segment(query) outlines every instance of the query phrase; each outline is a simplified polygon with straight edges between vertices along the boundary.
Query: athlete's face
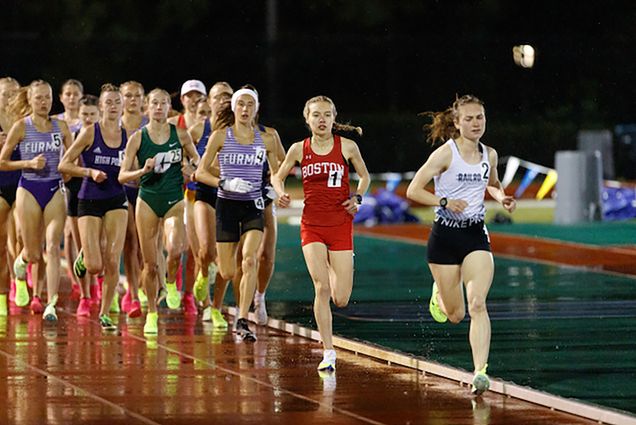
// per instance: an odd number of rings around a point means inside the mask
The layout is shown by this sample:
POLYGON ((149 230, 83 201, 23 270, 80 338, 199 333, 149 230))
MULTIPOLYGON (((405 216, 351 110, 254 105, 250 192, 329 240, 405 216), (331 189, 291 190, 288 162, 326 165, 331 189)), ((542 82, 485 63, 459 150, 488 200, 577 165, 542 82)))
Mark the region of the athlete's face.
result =
POLYGON ((226 86, 221 84, 216 84, 210 91, 208 101, 211 108, 213 114, 217 114, 222 105, 230 102, 233 92, 230 88, 226 86))
POLYGON ((29 104, 32 109, 34 114, 43 117, 48 117, 52 106, 52 91, 51 87, 47 84, 40 84, 30 88, 28 95, 29 104))
POLYGON ((93 124, 99 120, 100 115, 99 108, 94 105, 81 105, 79 111, 79 115, 82 122, 82 127, 87 127, 93 124))
POLYGON ((309 104, 307 117, 306 118, 306 122, 314 135, 321 136, 326 136, 331 134, 335 118, 335 113, 331 103, 323 101, 320 101, 309 104))
POLYGON ((171 106, 170 98, 162 93, 153 93, 148 100, 148 114, 151 119, 159 120, 161 121, 167 119, 171 106))
POLYGON ((244 94, 238 97, 234 113, 236 121, 246 125, 251 125, 254 119, 256 112, 256 102, 254 98, 248 94, 244 94))
POLYGON ((201 121, 205 121, 206 119, 210 118, 211 114, 211 108, 207 101, 202 101, 197 104, 196 116, 197 120, 201 121))
POLYGON ((99 102, 100 111, 104 117, 108 120, 119 120, 121 116, 123 108, 122 102, 122 96, 119 92, 109 91, 101 94, 99 102))
POLYGON ((79 107, 79 101, 83 94, 79 87, 74 84, 67 84, 63 89, 60 95, 60 101, 64 106, 65 110, 77 110, 79 107))
POLYGON ((486 118, 483 106, 477 103, 468 103, 458 107, 458 116, 455 122, 455 126, 459 131, 462 137, 468 140, 475 141, 479 141, 485 132, 486 126, 486 118))
POLYGON ((0 83, 0 110, 4 110, 7 106, 11 98, 18 92, 19 86, 12 82, 0 83))
POLYGON ((186 110, 192 113, 196 113, 196 109, 198 101, 203 97, 203 94, 197 91, 191 91, 181 96, 181 101, 185 109, 186 110))
POLYGON ((143 98, 144 94, 142 89, 138 86, 133 84, 129 84, 121 87, 120 91, 123 97, 123 103, 125 112, 133 114, 137 114, 141 113, 143 105, 143 98))

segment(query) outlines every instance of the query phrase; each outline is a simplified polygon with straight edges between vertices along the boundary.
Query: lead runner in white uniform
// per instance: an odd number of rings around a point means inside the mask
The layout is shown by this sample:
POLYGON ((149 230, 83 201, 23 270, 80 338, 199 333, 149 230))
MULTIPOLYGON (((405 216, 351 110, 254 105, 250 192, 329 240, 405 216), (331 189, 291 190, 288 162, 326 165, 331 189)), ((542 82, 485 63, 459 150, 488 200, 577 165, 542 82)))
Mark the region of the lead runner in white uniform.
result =
POLYGON ((485 213, 484 198, 485 190, 510 213, 516 208, 515 199, 505 195, 497 174, 498 157, 495 150, 484 145, 479 141, 485 132, 486 121, 483 103, 473 95, 465 95, 455 101, 451 107, 442 112, 428 114, 434 119, 428 127, 430 131, 429 141, 448 140, 434 151, 423 166, 419 169, 407 190, 407 198, 424 205, 437 206, 435 221, 428 244, 428 264, 434 279, 432 295, 429 307, 435 321, 458 323, 464 319, 466 310, 462 285, 463 280, 471 319, 469 340, 471 346, 475 373, 472 389, 473 394, 478 395, 489 389, 489 381, 486 372, 491 336, 490 322, 486 306, 486 299, 494 274, 494 264, 484 220, 485 213), (424 188, 433 178, 435 182, 435 195, 424 188))

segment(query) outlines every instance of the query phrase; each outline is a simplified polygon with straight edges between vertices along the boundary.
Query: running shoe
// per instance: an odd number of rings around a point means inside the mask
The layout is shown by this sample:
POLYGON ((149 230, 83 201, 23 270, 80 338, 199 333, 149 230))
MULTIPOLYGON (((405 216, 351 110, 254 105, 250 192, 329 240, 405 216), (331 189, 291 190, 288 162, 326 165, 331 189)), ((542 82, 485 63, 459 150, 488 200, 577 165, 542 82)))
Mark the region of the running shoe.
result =
POLYGON ((81 298, 79 302, 76 314, 79 317, 90 317, 90 313, 91 301, 89 298, 81 298))
POLYGON ((330 350, 324 350, 323 356, 322 360, 317 367, 318 371, 336 371, 336 351, 332 349, 330 350))
POLYGON ((55 304, 47 304, 43 314, 43 319, 50 322, 54 322, 58 320, 55 307, 55 304))
POLYGON ((205 322, 211 322, 212 320, 212 306, 208 306, 204 308, 202 314, 202 321, 205 322))
POLYGON ((32 298, 30 305, 30 308, 33 314, 42 314, 44 311, 44 307, 39 296, 33 296, 33 300, 32 298))
POLYGON ((8 316, 8 299, 7 294, 0 294, 0 317, 7 316, 8 316))
POLYGON ((23 259, 21 255, 18 255, 15 260, 13 265, 15 277, 20 280, 24 281, 26 284, 26 277, 27 263, 23 259))
POLYGON ((247 319, 243 318, 237 319, 236 333, 241 337, 244 342, 255 342, 256 338, 255 334, 249 329, 247 319))
POLYGON ((473 395, 478 396, 482 394, 489 389, 490 383, 489 378, 486 373, 487 363, 481 370, 476 372, 473 379, 472 383, 472 387, 471 391, 473 395))
POLYGON ((195 298, 192 293, 185 293, 184 296, 183 300, 184 314, 190 316, 197 316, 198 312, 197 307, 195 302, 195 298))
POLYGON ((111 313, 117 314, 120 313, 119 298, 119 294, 116 292, 115 291, 113 299, 110 306, 109 311, 111 313))
POLYGON ((158 332, 158 313, 156 312, 148 312, 146 317, 146 321, 144 327, 144 331, 143 329, 144 334, 157 334, 158 332))
POLYGON ((266 325, 268 321, 268 315, 267 313, 265 299, 263 294, 259 296, 257 292, 254 298, 254 310, 256 317, 256 323, 259 325, 266 325))
POLYGON ((438 301, 438 288, 436 282, 433 282, 432 293, 429 304, 429 310, 431 315, 435 321, 439 323, 443 323, 447 321, 447 317, 444 313, 439 306, 438 301))
POLYGON ((207 296, 208 284, 208 279, 201 274, 200 270, 195 281, 193 291, 194 289, 194 296, 197 301, 201 302, 205 300, 207 296))
POLYGON ((99 322, 101 327, 103 331, 116 331, 117 327, 112 320, 108 315, 100 315, 99 318, 99 322))
POLYGON ((210 307, 211 309, 211 320, 213 323, 213 327, 215 328, 222 329, 226 329, 228 328, 228 324, 220 310, 212 307, 210 307))
POLYGON ((138 291, 138 297, 139 301, 142 306, 147 306, 148 302, 148 298, 147 298, 146 294, 143 289, 139 288, 138 291))
POLYGON ((85 265, 83 261, 83 250, 80 250, 73 264, 73 270, 75 275, 79 278, 83 278, 86 274, 86 269, 85 265))
POLYGON ((166 283, 167 294, 166 297, 166 302, 169 308, 173 310, 179 309, 181 305, 181 296, 179 292, 175 283, 166 283))
POLYGON ((21 307, 26 307, 29 303, 29 295, 26 281, 24 279, 20 279, 16 278, 16 289, 15 302, 16 306, 21 307))
POLYGON ((135 318, 141 316, 142 313, 140 301, 138 300, 133 300, 130 305, 130 307, 127 313, 129 318, 135 318))

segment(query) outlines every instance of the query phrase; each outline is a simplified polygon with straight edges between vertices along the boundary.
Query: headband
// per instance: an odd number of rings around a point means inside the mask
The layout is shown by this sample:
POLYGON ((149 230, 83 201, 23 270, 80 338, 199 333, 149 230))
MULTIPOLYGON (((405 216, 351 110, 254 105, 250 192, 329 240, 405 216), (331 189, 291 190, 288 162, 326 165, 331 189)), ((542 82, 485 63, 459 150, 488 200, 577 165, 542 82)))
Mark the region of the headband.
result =
POLYGON ((232 95, 231 102, 231 108, 233 112, 235 111, 237 102, 239 97, 246 94, 250 96, 254 99, 256 108, 256 112, 258 112, 259 107, 259 103, 258 96, 255 91, 245 88, 243 88, 238 90, 232 95))

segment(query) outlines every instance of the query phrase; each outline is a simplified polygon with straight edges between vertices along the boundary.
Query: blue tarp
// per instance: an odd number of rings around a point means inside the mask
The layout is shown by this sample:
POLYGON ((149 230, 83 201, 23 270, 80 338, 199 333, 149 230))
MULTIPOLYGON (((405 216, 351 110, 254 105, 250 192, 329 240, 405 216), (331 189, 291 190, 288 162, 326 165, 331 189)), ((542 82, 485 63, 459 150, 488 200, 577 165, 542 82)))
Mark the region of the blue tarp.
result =
POLYGON ((405 200, 391 191, 384 189, 379 189, 376 193, 370 196, 365 196, 362 204, 354 219, 354 223, 362 223, 366 226, 370 227, 379 224, 414 222, 419 222, 418 218, 409 212, 409 203, 405 200))
POLYGON ((603 188, 602 200, 603 206, 603 219, 607 221, 630 219, 636 217, 636 188, 625 188, 607 187, 607 186, 603 188))

